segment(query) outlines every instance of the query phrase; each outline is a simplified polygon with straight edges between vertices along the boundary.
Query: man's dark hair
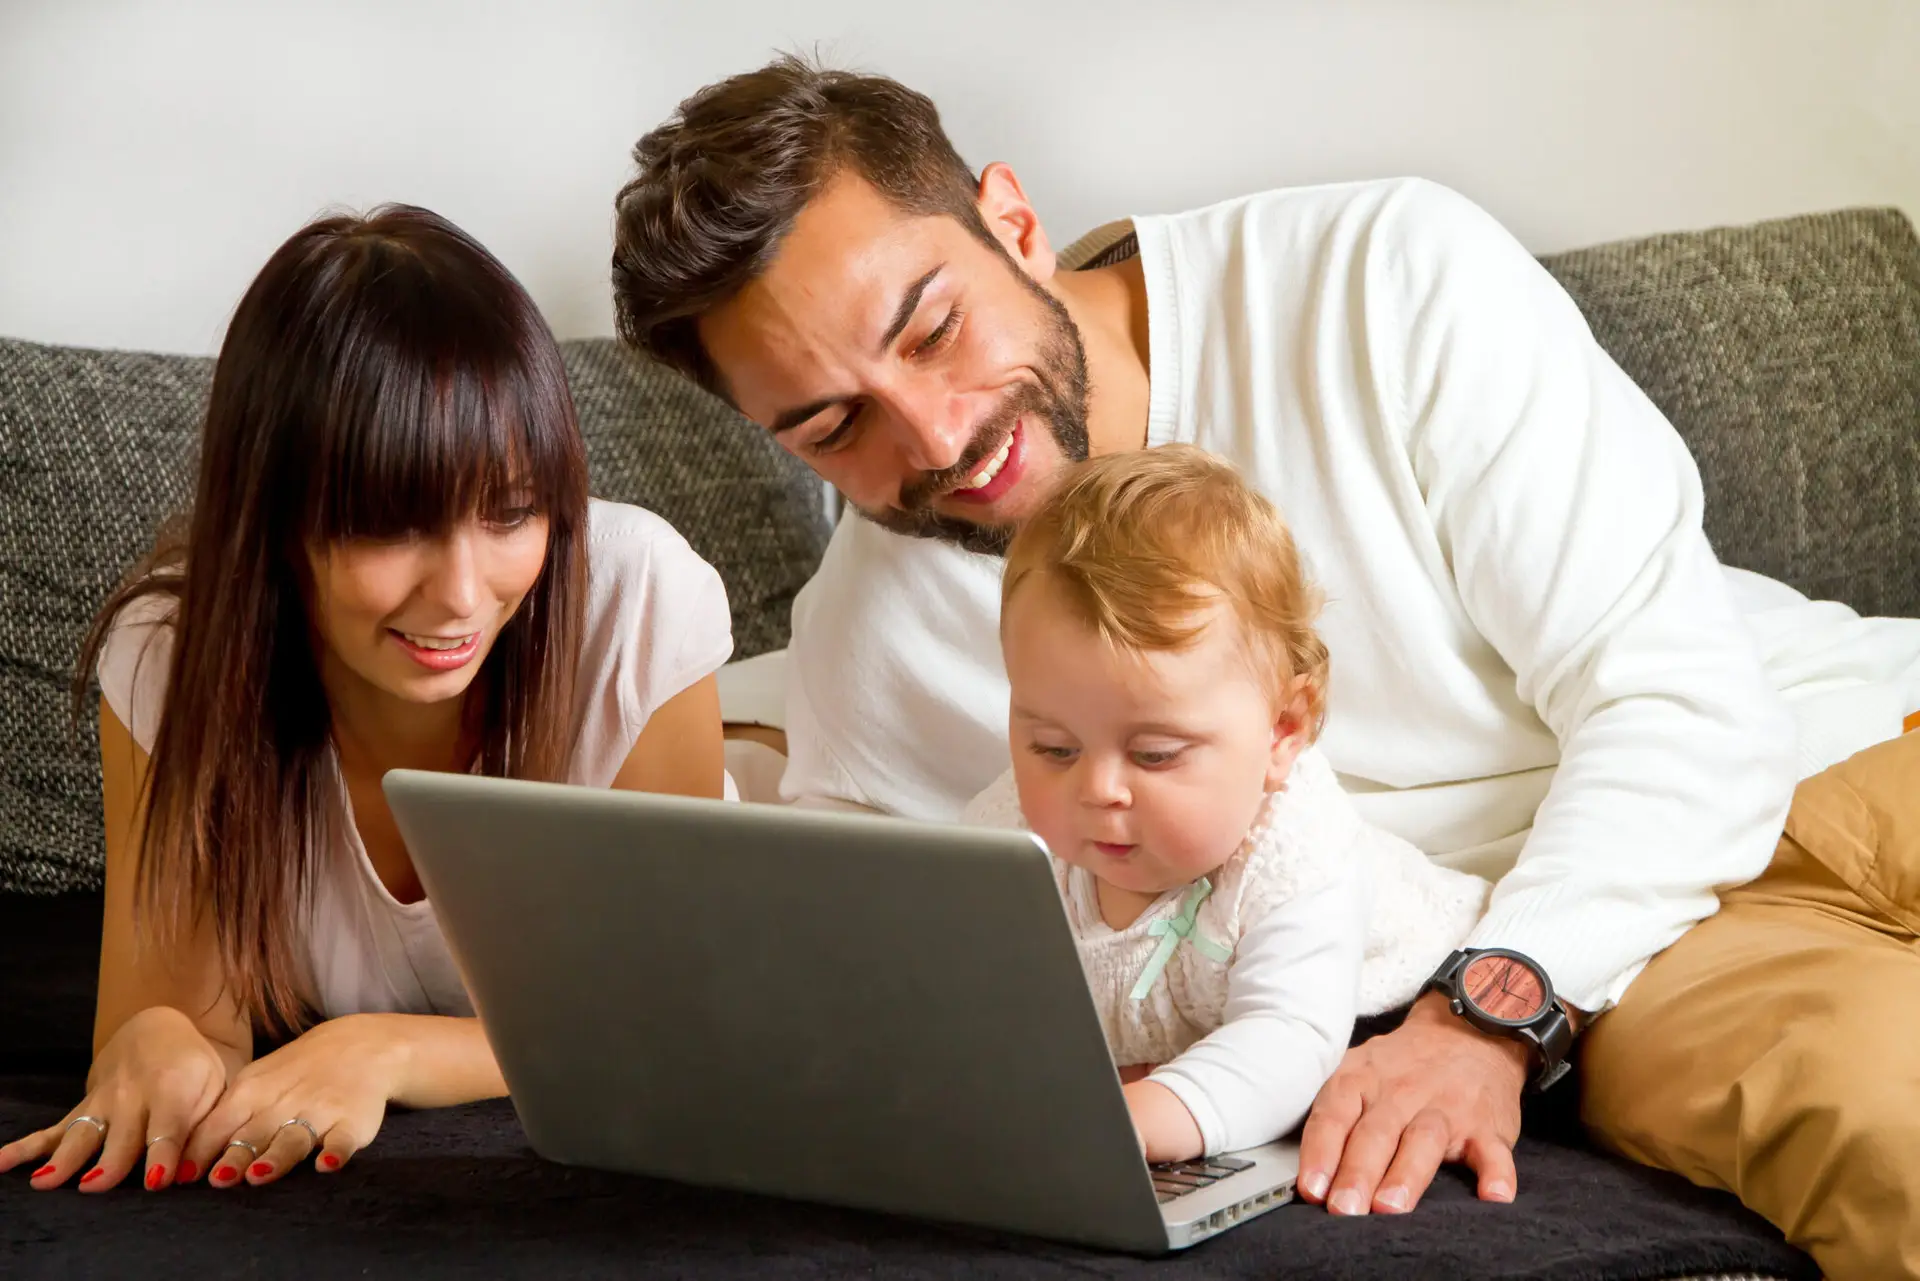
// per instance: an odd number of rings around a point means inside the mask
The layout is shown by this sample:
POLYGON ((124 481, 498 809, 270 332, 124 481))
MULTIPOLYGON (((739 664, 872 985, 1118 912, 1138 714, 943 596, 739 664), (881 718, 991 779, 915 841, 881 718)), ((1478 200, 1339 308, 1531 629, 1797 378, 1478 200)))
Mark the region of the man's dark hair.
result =
POLYGON ((953 216, 977 236, 998 249, 976 206, 977 180, 948 139, 931 100, 891 79, 823 68, 789 54, 764 67, 708 85, 680 104, 675 116, 643 137, 633 150, 638 172, 618 193, 612 271, 617 331, 623 340, 717 392, 723 389, 696 332, 697 317, 734 296, 768 267, 802 208, 836 175, 850 168, 905 213, 953 216))

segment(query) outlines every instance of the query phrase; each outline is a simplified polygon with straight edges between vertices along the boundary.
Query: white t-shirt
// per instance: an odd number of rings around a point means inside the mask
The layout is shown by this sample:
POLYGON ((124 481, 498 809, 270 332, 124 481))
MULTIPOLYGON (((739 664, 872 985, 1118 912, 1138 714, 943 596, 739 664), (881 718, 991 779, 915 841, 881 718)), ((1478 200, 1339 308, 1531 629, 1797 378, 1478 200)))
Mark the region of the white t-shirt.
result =
MULTIPOLYGON (((589 588, 575 708, 576 746, 567 781, 596 788, 610 785, 655 709, 724 664, 732 650, 730 611, 720 576, 663 519, 640 508, 596 500, 590 505, 587 542, 589 588)), ((301 958, 307 970, 308 998, 324 1018, 365 1011, 471 1015, 473 1011, 429 902, 400 903, 380 883, 359 836, 346 790, 340 786, 339 844, 321 853, 313 896, 303 909, 301 958)), ((150 750, 158 727, 172 650, 172 598, 157 595, 142 599, 123 614, 102 651, 97 668, 104 698, 143 750, 150 750)))
MULTIPOLYGON (((1513 947, 1541 962, 1565 998, 1592 1011, 1611 1004, 1645 960, 1717 907, 1715 887, 1752 878, 1768 863, 1798 774, 1895 732, 1920 692, 1920 623, 1887 623, 1862 641, 1845 681, 1859 696, 1807 752, 1812 710, 1835 711, 1831 683, 1793 640, 1809 626, 1789 590, 1736 575, 1732 590, 1771 610, 1763 657, 1703 533, 1699 474, 1679 435, 1594 340, 1577 306, 1530 254, 1480 208, 1431 182, 1389 181, 1273 191, 1177 215, 1132 219, 1147 290, 1150 369, 1147 443, 1192 442, 1233 461, 1290 521, 1307 568, 1329 598, 1320 625, 1333 657, 1325 751, 1363 816, 1448 864, 1498 882, 1472 945, 1513 947), (1777 691, 1793 682, 1814 694, 1791 711, 1777 691)), ((1001 562, 941 543, 897 537, 849 513, 793 611, 785 796, 806 803, 848 802, 924 819, 949 819, 1009 766, 1006 681, 997 636, 1001 562)), ((1845 632, 1865 624, 1831 616, 1817 626, 1845 632)))

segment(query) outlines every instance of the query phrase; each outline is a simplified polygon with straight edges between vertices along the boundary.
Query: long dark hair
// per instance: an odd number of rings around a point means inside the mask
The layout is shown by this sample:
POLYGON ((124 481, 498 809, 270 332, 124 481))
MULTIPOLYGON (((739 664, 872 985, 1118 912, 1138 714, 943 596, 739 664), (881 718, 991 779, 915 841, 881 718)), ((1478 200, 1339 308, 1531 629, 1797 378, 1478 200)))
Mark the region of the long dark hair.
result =
POLYGON ((116 621, 129 604, 156 593, 171 596, 172 656, 145 789, 146 821, 138 856, 136 911, 142 934, 165 946, 200 928, 212 932, 228 989, 258 1026, 284 1033, 308 1024, 292 928, 337 822, 339 781, 330 745, 331 715, 316 659, 308 550, 358 539, 441 533, 526 491, 550 527, 542 572, 471 685, 462 711, 483 772, 538 780, 564 777, 572 742, 573 683, 583 627, 587 482, 584 450, 557 345, 529 295, 500 263, 458 228, 424 209, 387 205, 364 217, 332 216, 306 225, 275 252, 238 305, 215 366, 192 511, 103 606, 82 649, 75 706, 116 621))

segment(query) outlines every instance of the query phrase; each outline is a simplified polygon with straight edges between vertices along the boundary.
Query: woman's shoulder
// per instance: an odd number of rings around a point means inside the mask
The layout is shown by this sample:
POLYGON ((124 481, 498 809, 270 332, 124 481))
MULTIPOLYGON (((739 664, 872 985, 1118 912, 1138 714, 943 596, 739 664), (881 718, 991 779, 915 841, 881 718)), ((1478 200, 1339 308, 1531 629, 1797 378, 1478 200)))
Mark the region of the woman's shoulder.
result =
POLYGON ((180 601, 174 593, 157 587, 131 599, 116 612, 95 661, 95 672, 103 698, 142 750, 150 750, 157 731, 171 667, 175 619, 180 601))
POLYGON ((588 597, 579 668, 588 709, 609 705, 617 713, 610 741, 623 757, 642 725, 662 703, 720 668, 732 655, 731 608, 720 576, 670 523, 651 511, 625 504, 594 500, 587 515, 588 597))
POLYGON ((643 568, 659 557, 675 563, 690 561, 711 569, 679 531, 663 517, 647 509, 630 504, 592 498, 587 512, 587 542, 590 565, 594 571, 643 568))
MULTIPOLYGON (((726 591, 718 573, 666 519, 641 507, 595 499, 589 506, 586 544, 589 567, 589 628, 661 609, 680 611, 716 598, 724 607, 726 591)), ((688 620, 712 621, 693 609, 688 620)))

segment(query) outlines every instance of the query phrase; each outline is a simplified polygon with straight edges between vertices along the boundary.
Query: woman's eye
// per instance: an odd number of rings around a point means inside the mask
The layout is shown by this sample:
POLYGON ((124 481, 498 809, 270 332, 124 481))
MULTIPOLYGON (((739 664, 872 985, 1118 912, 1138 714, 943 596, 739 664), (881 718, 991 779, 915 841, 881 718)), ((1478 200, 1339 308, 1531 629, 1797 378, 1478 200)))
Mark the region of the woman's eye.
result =
POLYGON ((490 522, 496 529, 505 530, 518 529, 534 518, 537 513, 533 506, 520 506, 505 509, 496 513, 490 518, 490 522))

